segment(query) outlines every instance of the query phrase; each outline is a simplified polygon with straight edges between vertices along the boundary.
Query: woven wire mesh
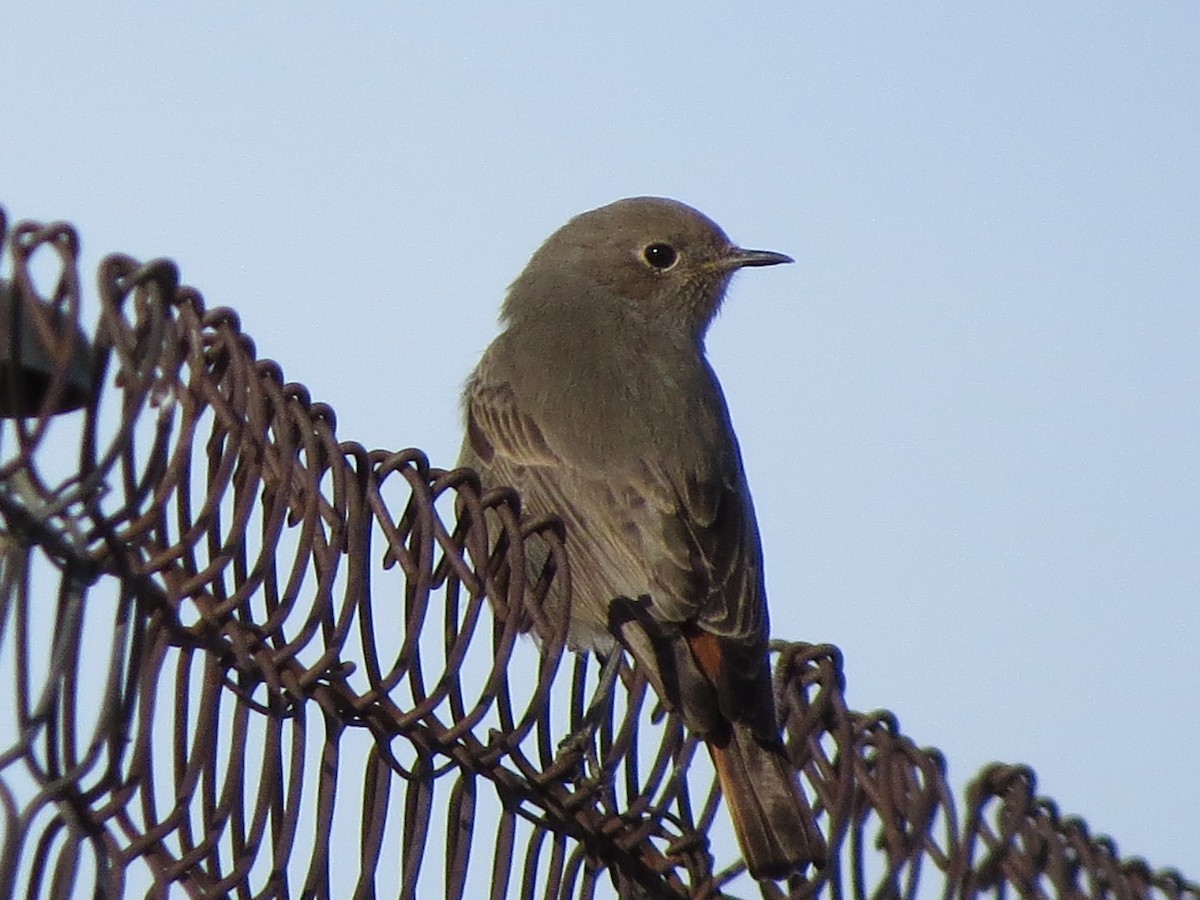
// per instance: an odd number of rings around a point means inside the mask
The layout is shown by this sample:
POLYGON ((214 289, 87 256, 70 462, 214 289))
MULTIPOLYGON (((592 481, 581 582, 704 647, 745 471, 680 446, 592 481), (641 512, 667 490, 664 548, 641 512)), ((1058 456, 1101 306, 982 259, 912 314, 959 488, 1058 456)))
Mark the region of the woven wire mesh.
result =
POLYGON ((334 413, 256 352, 231 309, 208 309, 170 263, 109 256, 100 267, 92 401, 79 412, 50 416, 76 346, 56 322, 79 320, 77 236, 66 224, 8 226, 0 212, 13 296, 49 344, 54 364, 41 415, 7 421, 0 433, 0 660, 13 701, 0 732, 0 896, 495 897, 937 896, 1200 897, 1200 887, 1173 870, 1154 871, 1040 796, 1028 767, 995 765, 977 774, 961 804, 951 794, 941 756, 904 736, 890 713, 859 714, 845 707, 840 653, 833 646, 776 642, 776 686, 788 747, 832 850, 830 865, 784 883, 750 882, 722 822, 720 790, 676 716, 661 711, 639 673, 625 666, 615 691, 594 699, 595 667, 564 650, 561 623, 542 622, 540 647, 519 635, 554 578, 569 578, 568 551, 556 522, 522 519, 519 497, 507 489, 482 493, 473 472, 434 469, 418 450, 372 451, 337 438, 334 413), (535 531, 553 548, 541 577, 526 583, 523 545, 535 531), (585 708, 599 702, 600 727, 582 730, 585 708))

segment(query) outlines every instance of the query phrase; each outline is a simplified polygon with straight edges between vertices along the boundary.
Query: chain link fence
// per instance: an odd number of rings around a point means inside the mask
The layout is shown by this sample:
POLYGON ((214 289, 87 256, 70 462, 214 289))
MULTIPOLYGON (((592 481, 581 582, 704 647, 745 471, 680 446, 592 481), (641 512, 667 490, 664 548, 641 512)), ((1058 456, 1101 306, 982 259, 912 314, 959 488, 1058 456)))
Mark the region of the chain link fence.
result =
POLYGON ((7 287, 0 317, 0 405, 8 415, 0 432, 0 658, 8 701, 0 706, 0 897, 594 897, 1200 897, 1200 887, 1175 870, 1153 870, 1041 797, 1028 767, 995 765, 977 774, 961 801, 951 796, 941 755, 912 743, 889 713, 859 714, 845 705, 840 654, 831 646, 776 642, 776 687, 788 748, 832 851, 829 866, 782 883, 753 882, 741 866, 711 769, 675 716, 662 711, 639 672, 625 666, 615 691, 596 698, 596 665, 563 650, 563 623, 543 622, 541 647, 518 635, 523 622, 546 615, 540 603, 552 578, 569 578, 568 554, 555 521, 522 518, 519 497, 507 489, 482 493, 473 472, 433 468, 419 450, 371 451, 337 437, 335 414, 256 351, 231 309, 207 309, 170 262, 107 256, 99 270, 99 319, 90 348, 82 341, 76 234, 68 224, 8 223, 0 212, 7 287), (539 579, 526 583, 523 542, 536 531, 553 550, 539 579), (585 727, 585 709, 600 703, 599 726, 585 727))

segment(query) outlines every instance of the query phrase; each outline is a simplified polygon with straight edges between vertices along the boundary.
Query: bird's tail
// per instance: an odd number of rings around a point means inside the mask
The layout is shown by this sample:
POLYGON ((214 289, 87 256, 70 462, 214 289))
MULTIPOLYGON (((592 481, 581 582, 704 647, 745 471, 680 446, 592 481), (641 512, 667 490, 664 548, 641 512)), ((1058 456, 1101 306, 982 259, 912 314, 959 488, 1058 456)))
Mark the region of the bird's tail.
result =
POLYGON ((825 841, 816 826, 812 811, 800 791, 795 771, 780 745, 761 742, 746 723, 732 722, 729 731, 718 740, 707 741, 749 873, 756 878, 782 878, 811 864, 822 867, 826 859, 825 841))

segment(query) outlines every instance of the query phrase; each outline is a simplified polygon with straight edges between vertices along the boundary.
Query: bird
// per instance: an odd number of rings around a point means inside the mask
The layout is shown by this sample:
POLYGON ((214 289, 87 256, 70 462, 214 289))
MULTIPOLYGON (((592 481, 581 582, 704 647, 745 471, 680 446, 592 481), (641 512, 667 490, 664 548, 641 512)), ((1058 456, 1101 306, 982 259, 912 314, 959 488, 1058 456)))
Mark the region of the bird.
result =
POLYGON ((705 743, 714 763, 744 860, 752 877, 778 879, 823 863, 824 843, 779 736, 768 655, 769 628, 760 537, 741 455, 721 386, 706 356, 705 337, 736 270, 793 262, 782 253, 739 248, 713 220, 682 202, 660 197, 632 197, 577 215, 546 239, 508 290, 500 312, 501 329, 465 383, 462 400, 466 428, 458 465, 475 469, 484 488, 512 486, 530 516, 558 516, 564 525, 572 593, 550 593, 548 605, 570 603, 568 645, 607 658, 625 647, 661 699, 705 743))

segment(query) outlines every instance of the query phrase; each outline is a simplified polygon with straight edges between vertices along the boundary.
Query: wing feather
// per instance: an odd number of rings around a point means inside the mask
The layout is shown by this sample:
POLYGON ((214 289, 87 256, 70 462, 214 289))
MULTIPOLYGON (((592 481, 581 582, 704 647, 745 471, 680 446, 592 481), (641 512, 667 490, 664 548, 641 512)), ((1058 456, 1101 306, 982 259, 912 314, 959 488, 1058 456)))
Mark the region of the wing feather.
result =
MULTIPOLYGON (((659 640, 661 653, 680 655, 687 644, 677 639, 666 649, 661 638, 677 636, 682 628, 696 626, 723 639, 729 670, 718 703, 727 716, 741 718, 735 709, 770 686, 765 661, 767 622, 759 539, 739 453, 721 400, 713 452, 687 457, 671 454, 670 449, 652 446, 601 466, 572 454, 572 441, 524 412, 513 387, 486 353, 464 392, 467 432, 460 463, 478 468, 487 486, 510 485, 520 491, 528 515, 559 515, 566 527, 573 588, 572 644, 603 649, 612 645, 610 606, 615 597, 645 602, 650 615, 664 630, 659 640)), ((695 666, 681 658, 679 678, 687 680, 695 666)))

